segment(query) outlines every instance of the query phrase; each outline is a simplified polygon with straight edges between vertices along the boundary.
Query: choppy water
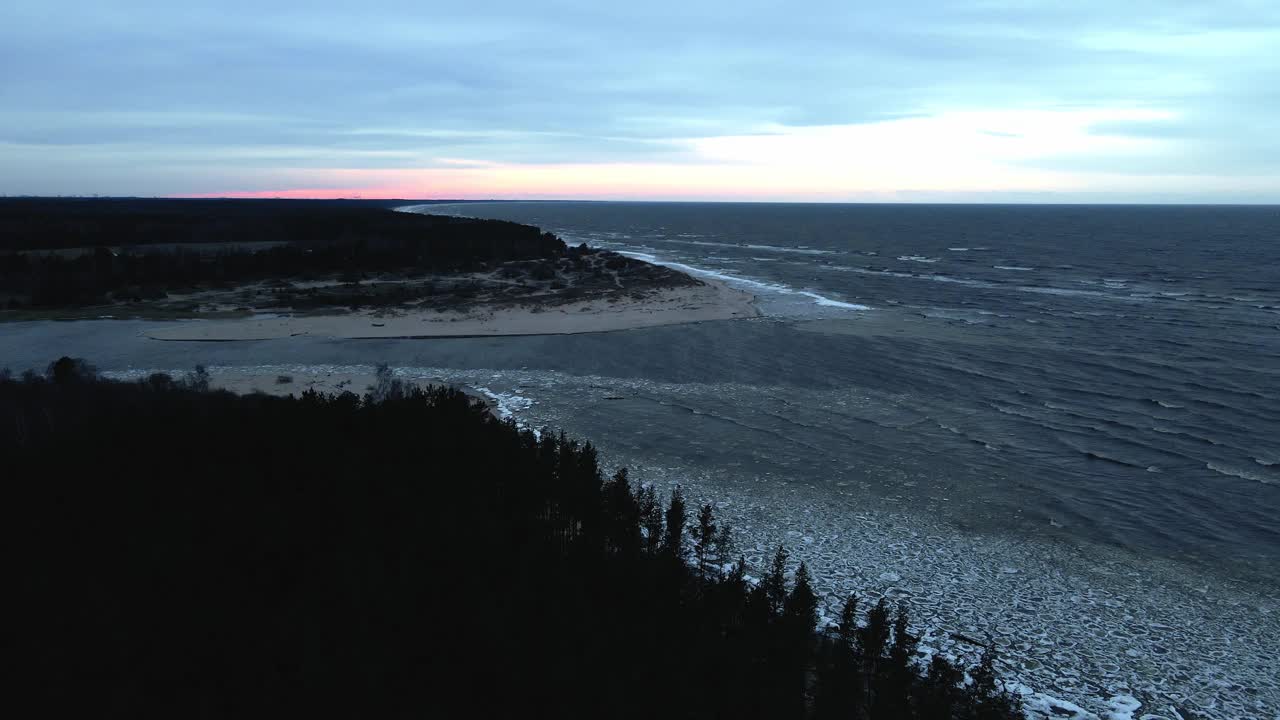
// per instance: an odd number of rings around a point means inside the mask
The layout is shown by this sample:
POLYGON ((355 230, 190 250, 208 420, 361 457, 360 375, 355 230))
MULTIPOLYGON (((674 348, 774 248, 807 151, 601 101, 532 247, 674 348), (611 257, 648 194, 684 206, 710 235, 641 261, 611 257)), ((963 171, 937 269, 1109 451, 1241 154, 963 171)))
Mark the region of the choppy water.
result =
MULTIPOLYGON (((518 203, 453 206, 452 211, 533 222, 563 235, 724 278, 757 293, 768 316, 779 324, 699 361, 698 379, 793 388, 794 407, 773 409, 747 434, 771 461, 801 464, 803 481, 830 482, 854 469, 875 478, 871 465, 918 466, 933 483, 945 479, 988 504, 997 523, 1053 529, 1063 535, 1168 555, 1231 563, 1241 573, 1274 571, 1280 559, 1280 208, 732 205, 589 203, 518 203)), ((738 419, 762 409, 746 392, 708 411, 738 419)))
POLYGON ((235 344, 160 343, 139 338, 133 322, 10 325, 0 329, 0 366, 40 367, 58 353, 80 354, 115 372, 188 368, 198 362, 273 371, 390 362, 407 375, 447 377, 484 389, 526 423, 559 427, 594 440, 609 458, 660 484, 680 481, 737 523, 751 556, 782 540, 814 560, 832 600, 851 590, 909 600, 938 651, 961 652, 947 633, 990 634, 1009 650, 1006 670, 1029 686, 1105 714, 1107 697, 1132 693, 1145 703, 1139 715, 1275 718, 1280 709, 1280 600, 1280 208, 1204 208, 494 203, 428 209, 539 224, 574 243, 585 241, 726 280, 757 294, 764 318, 580 336, 338 342, 302 338, 235 344))

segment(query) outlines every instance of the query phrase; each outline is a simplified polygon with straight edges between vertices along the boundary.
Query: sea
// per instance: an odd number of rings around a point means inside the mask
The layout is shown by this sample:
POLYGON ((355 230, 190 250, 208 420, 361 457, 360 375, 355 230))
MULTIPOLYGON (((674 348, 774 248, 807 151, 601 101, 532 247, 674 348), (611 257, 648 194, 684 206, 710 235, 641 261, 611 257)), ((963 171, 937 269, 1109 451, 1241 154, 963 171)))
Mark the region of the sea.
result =
POLYGON ((491 397, 503 413, 533 430, 562 430, 596 444, 606 465, 667 490, 676 485, 734 525, 747 562, 759 567, 780 543, 811 566, 830 616, 849 593, 908 607, 925 652, 972 660, 975 640, 995 642, 1003 675, 1034 715, 1057 718, 1280 718, 1280 206, 1100 206, 533 202, 475 202, 404 207, 404 211, 503 219, 538 225, 574 245, 586 242, 754 293, 760 317, 594 334, 533 337, 342 341, 303 338, 237 343, 168 343, 141 338, 142 320, 10 324, 0 329, 0 367, 39 368, 59 354, 79 354, 119 378, 204 364, 244 372, 352 371, 387 362, 403 377, 444 377, 491 397))

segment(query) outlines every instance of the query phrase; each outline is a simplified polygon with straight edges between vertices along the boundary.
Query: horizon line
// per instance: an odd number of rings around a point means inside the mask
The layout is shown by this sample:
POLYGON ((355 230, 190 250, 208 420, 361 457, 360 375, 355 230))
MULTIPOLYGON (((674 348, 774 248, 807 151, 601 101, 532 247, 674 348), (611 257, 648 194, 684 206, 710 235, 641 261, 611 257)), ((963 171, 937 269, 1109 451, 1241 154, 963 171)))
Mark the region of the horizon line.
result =
POLYGON ((248 196, 234 192, 229 194, 127 195, 80 195, 0 194, 0 200, 199 200, 222 201, 355 202, 396 202, 434 204, 465 203, 572 203, 697 204, 780 205, 836 205, 965 206, 1048 206, 1173 207, 1188 206, 1211 207, 1280 207, 1280 201, 1246 200, 1229 201, 1165 200, 1132 201, 1128 200, 1046 200, 1042 199, 1012 200, 787 200, 731 199, 575 198, 571 197, 549 198, 431 198, 400 196, 367 197, 358 195, 333 197, 254 194, 248 196))

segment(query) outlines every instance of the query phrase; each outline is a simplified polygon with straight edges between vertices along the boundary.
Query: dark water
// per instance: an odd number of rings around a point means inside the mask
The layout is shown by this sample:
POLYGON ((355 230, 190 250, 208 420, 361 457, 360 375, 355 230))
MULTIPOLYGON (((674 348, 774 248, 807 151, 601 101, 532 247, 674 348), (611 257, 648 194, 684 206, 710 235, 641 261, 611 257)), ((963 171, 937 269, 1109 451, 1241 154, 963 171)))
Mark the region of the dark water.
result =
MULTIPOLYGON (((950 632, 992 636, 1005 652, 1005 676, 1106 717, 1111 697, 1134 695, 1154 717, 1268 718, 1280 708, 1280 343, 1280 207, 869 206, 580 203, 481 203, 425 209, 540 224, 573 243, 588 242, 720 278, 756 294, 761 318, 573 336, 357 341, 306 338, 240 343, 165 343, 141 338, 142 322, 21 323, 0 326, 0 367, 40 367, 59 354, 82 355, 109 371, 132 373, 206 365, 283 374, 389 363, 405 376, 444 377, 486 391, 524 423, 562 428, 595 441, 608 461, 628 465, 639 480, 683 483, 694 499, 710 499, 737 527, 750 562, 783 541, 816 569, 820 593, 834 605, 851 590, 909 602, 930 650, 959 653, 950 632)), ((1087 717, 1045 697, 1027 696, 1045 717, 1087 717)))
POLYGON ((970 497, 956 513, 961 522, 1029 528, 1264 573, 1280 560, 1280 207, 893 206, 603 203, 515 203, 455 206, 449 211, 536 223, 574 242, 584 241, 734 278, 759 295, 769 321, 744 328, 706 328, 693 339, 676 330, 609 342, 625 346, 591 371, 681 382, 725 382, 754 387, 798 387, 794 405, 777 412, 753 407, 751 397, 725 397, 723 405, 698 410, 745 422, 750 428, 730 428, 713 461, 759 463, 748 456, 756 448, 778 474, 820 484, 856 477, 882 492, 930 495, 941 482, 970 497), (834 407, 843 394, 866 400, 855 407, 834 407), (831 302, 864 305, 868 310, 845 309, 831 302))

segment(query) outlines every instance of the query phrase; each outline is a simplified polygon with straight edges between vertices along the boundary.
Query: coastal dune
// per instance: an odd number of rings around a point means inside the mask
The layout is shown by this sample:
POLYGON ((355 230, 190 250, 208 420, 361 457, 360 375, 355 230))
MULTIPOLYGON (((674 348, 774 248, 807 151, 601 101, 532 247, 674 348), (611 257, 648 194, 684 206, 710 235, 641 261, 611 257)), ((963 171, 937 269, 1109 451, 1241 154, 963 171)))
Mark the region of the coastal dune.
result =
POLYGON ((406 309, 359 311, 342 314, 258 315, 237 319, 176 321, 142 331, 147 338, 170 341, 243 341, 308 336, 342 339, 423 338, 572 334, 602 332, 687 323, 757 317, 753 295, 713 280, 703 280, 699 285, 649 290, 641 296, 600 298, 555 304, 525 303, 508 306, 479 305, 466 309, 406 309))

